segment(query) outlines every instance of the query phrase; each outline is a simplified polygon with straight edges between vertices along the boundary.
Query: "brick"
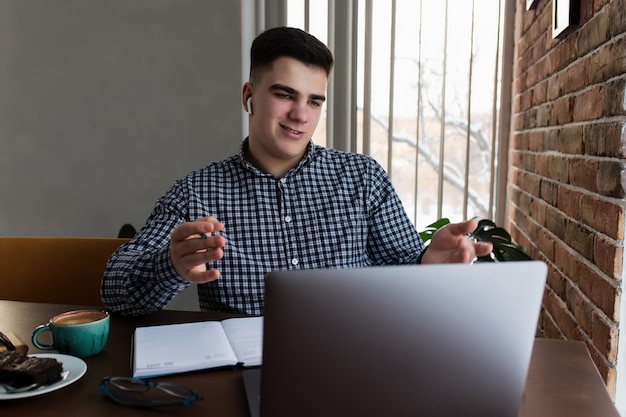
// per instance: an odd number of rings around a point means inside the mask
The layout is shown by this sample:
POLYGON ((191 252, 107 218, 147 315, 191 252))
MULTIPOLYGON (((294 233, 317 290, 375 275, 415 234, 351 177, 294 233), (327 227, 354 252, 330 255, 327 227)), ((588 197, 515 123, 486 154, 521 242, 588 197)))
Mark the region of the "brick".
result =
POLYGON ((535 108, 534 116, 534 120, 533 118, 534 123, 533 127, 548 127, 551 123, 551 116, 554 110, 552 104, 543 104, 535 108))
POLYGON ((601 355, 596 350, 593 345, 588 345, 587 347, 591 357, 601 377, 605 382, 608 391, 613 400, 615 399, 615 384, 616 380, 615 367, 608 363, 606 359, 601 355))
POLYGON ((547 297, 544 297, 545 307, 546 311, 552 318, 559 329, 568 340, 580 340, 578 326, 574 317, 568 309, 564 301, 559 298, 552 292, 548 291, 547 297))
POLYGON ((565 223, 563 220, 562 213, 553 207, 549 205, 546 209, 546 225, 549 230, 557 236, 560 240, 565 240, 565 223))
POLYGON ((593 5, 593 1, 582 1, 580 7, 580 14, 579 25, 583 26, 584 28, 584 24, 592 17, 594 12, 593 5))
POLYGON ((565 237, 563 241, 579 253, 585 258, 589 260, 593 260, 593 231, 590 230, 583 225, 579 223, 571 221, 565 221, 565 237))
POLYGON ((518 151, 512 150, 509 154, 509 164, 514 167, 521 168, 523 167, 522 159, 523 153, 518 151))
MULTIPOLYGON (((622 33, 626 32, 626 1, 622 0, 611 0, 611 1, 606 12, 609 16, 609 22, 610 32, 612 36, 622 33)), ((603 2, 607 2, 607 0, 602 0, 603 2)))
POLYGON ((514 218, 516 223, 520 229, 521 230, 525 230, 528 226, 527 215, 524 207, 519 207, 515 212, 514 218))
POLYGON ((611 279, 618 281, 622 279, 622 274, 624 250, 623 242, 611 240, 605 238, 599 235, 596 235, 594 241, 594 258, 596 266, 611 279))
POLYGON ((529 233, 535 237, 535 243, 537 247, 546 258, 550 259, 554 259, 555 241, 553 236, 544 229, 542 229, 536 233, 529 233))
POLYGON ((531 257, 534 250, 534 246, 529 240, 525 234, 522 234, 516 227, 516 231, 515 236, 511 235, 512 237, 512 241, 522 247, 525 252, 530 255, 531 257))
POLYGON ((603 116, 621 116, 626 115, 625 90, 626 92, 626 79, 619 79, 608 84, 603 90, 603 101, 604 107, 602 111, 603 116))
POLYGON ((557 270, 553 267, 549 267, 547 277, 546 283, 549 288, 553 291, 555 295, 561 299, 565 299, 566 295, 566 281, 562 274, 557 270))
POLYGON ((557 242, 555 245, 555 256, 554 260, 555 264, 559 267, 561 272, 564 276, 571 277, 572 282, 576 282, 578 267, 580 262, 579 255, 575 254, 569 247, 562 242, 557 242))
POLYGON ((520 192, 518 187, 524 179, 520 178, 524 173, 524 172, 515 167, 511 166, 508 173, 509 184, 507 184, 507 191, 511 196, 508 198, 513 202, 516 194, 520 192), (515 184, 515 186, 512 185, 515 184))
POLYGON ((538 175, 546 177, 550 177, 550 165, 552 158, 551 154, 542 153, 535 156, 535 170, 534 172, 538 175))
POLYGON ((550 67, 550 73, 555 73, 563 69, 574 60, 576 59, 578 55, 575 44, 572 37, 567 37, 567 38, 551 41, 554 47, 548 51, 546 58, 548 60, 550 67))
POLYGON ((591 333, 593 345, 596 347, 601 355, 612 364, 615 365, 617 361, 618 340, 619 332, 617 324, 609 320, 601 313, 594 313, 592 320, 592 329, 591 333))
POLYGON ((542 320, 543 325, 543 329, 544 337, 551 339, 565 339, 565 337, 559 328, 556 324, 554 320, 550 315, 546 314, 544 309, 543 322, 542 320))
MULTIPOLYGON (((525 72, 521 72, 517 74, 516 75, 513 81, 513 87, 512 92, 515 96, 519 96, 522 92, 526 90, 525 81, 525 72)), ((515 70, 519 71, 520 67, 519 68, 519 63, 516 63, 514 67, 515 70)))
POLYGON ((567 94, 582 90, 589 84, 589 69, 590 63, 589 59, 580 59, 574 62, 567 70, 560 73, 559 76, 562 94, 567 94))
POLYGON ((544 103, 547 101, 547 92, 548 82, 544 80, 541 80, 533 89, 533 101, 536 105, 544 103))
POLYGON ((583 293, 609 318, 614 321, 618 321, 619 305, 619 291, 615 284, 611 283, 597 272, 591 268, 580 271, 580 275, 578 280, 578 284, 583 293))
MULTIPOLYGON (((511 104, 511 113, 513 114, 517 114, 521 112, 522 108, 522 95, 518 94, 512 93, 511 104)), ((514 81, 514 85, 515 87, 515 83, 514 81)))
POLYGON ((569 158, 561 157, 553 157, 550 162, 550 166, 549 177, 555 181, 562 183, 567 183, 569 178, 569 169, 570 165, 569 162, 569 158))
POLYGON ((546 216, 547 204, 543 200, 534 198, 532 202, 530 208, 530 215, 533 219, 538 224, 545 227, 546 216))
POLYGON ((597 86, 578 94, 574 98, 572 120, 576 122, 599 119, 604 116, 605 104, 605 97, 609 99, 606 95, 607 88, 604 86, 597 86))
POLYGON ((584 151, 584 147, 583 126, 568 126, 560 129, 559 134, 559 151, 564 153, 575 154, 582 154, 584 151))
POLYGON ((623 162, 611 161, 604 161, 599 164, 598 173, 596 180, 596 184, 598 191, 601 195, 618 198, 622 198, 625 196, 626 178, 626 166, 623 162))
POLYGON ((535 172, 535 158, 533 154, 528 153, 524 153, 522 156, 522 163, 524 170, 531 172, 535 172))
POLYGON ((545 179, 541 181, 541 186, 540 197, 544 200, 549 204, 556 206, 558 201, 558 184, 550 180, 545 179))
POLYGON ((549 121, 550 121, 550 125, 562 125, 570 123, 572 120, 573 111, 573 107, 575 103, 574 97, 564 97, 556 100, 553 105, 549 121))
MULTIPOLYGON (((540 193, 539 188, 540 190, 540 182, 541 180, 539 176, 526 172, 520 172, 520 184, 523 184, 524 193, 530 197, 538 197, 540 193)), ((518 200, 518 204, 521 205, 521 196, 518 200)))
POLYGON ((527 140, 527 144, 525 148, 531 151, 536 152, 542 152, 544 149, 544 132, 535 131, 530 133, 526 136, 527 140))
POLYGON ((525 137, 526 139, 527 134, 519 132, 511 132, 510 136, 509 137, 509 145, 510 149, 520 149, 523 145, 525 137))
POLYGON ((575 268, 572 274, 567 276, 575 283, 579 284, 581 280, 587 279, 590 277, 594 277, 596 273, 592 263, 582 257, 574 251, 572 251, 574 258, 575 268))
POLYGON ((526 90, 526 91, 519 95, 519 101, 520 111, 526 111, 533 107, 533 97, 532 90, 526 90))
POLYGON ((558 151, 559 147, 559 133, 560 129, 553 128, 544 133, 544 137, 545 149, 547 151, 558 151))
POLYGON ((604 378, 606 384, 607 390, 612 401, 614 402, 616 401, 617 377, 617 370, 613 367, 606 368, 606 372, 603 376, 603 380, 604 378))
POLYGON ((559 81, 560 81, 557 75, 553 75, 547 79, 547 89, 546 93, 547 101, 553 101, 557 99, 562 96, 562 92, 560 88, 559 81))
POLYGON ((540 77, 540 66, 536 63, 537 61, 533 56, 534 54, 532 49, 530 49, 527 54, 523 55, 521 62, 524 63, 528 60, 528 66, 526 82, 526 87, 529 88, 535 85, 538 81, 540 77))
POLYGON ((606 13, 597 13, 592 19, 591 24, 583 25, 579 30, 576 37, 576 42, 577 50, 583 55, 599 46, 610 38, 610 31, 609 22, 610 16, 606 13))
POLYGON ((582 196, 580 192, 581 191, 563 186, 560 186, 558 192, 558 200, 557 207, 566 215, 572 218, 577 219, 581 219, 580 208, 582 196))
POLYGON ((595 13, 597 12, 608 3, 614 0, 593 0, 593 12, 595 13))
MULTIPOLYGON (((529 49, 529 45, 528 38, 525 36, 520 38, 519 37, 520 41, 517 48, 517 57, 515 63, 516 68, 517 66, 518 75, 525 74, 527 73, 529 67, 532 63, 532 53, 529 49)), ((527 89, 529 85, 525 84, 526 78, 524 78, 524 84, 522 85, 523 89, 527 89)))
POLYGON ((526 113, 519 113, 512 115, 512 126, 513 130, 517 130, 517 131, 521 130, 527 126, 526 123, 526 113))
POLYGON ((592 313, 595 306, 591 305, 577 287, 570 285, 568 285, 566 289, 566 305, 574 317, 577 323, 584 332, 589 335, 591 334, 592 324, 592 313))
POLYGON ((596 174, 598 170, 598 161, 584 158, 571 158, 569 172, 570 174, 569 183, 575 186, 581 187, 593 192, 597 192, 596 174))
POLYGON ((622 38, 604 45, 593 53, 589 59, 589 84, 596 84, 601 83, 624 74, 626 71, 626 38, 622 38))
POLYGON ((531 204, 533 199, 539 196, 539 192, 541 177, 525 171, 519 171, 520 184, 524 184, 524 188, 520 187, 519 194, 520 194, 517 199, 517 204, 525 209, 531 204))
POLYGON ((624 145, 626 137, 622 138, 623 132, 626 132, 626 121, 612 122, 587 124, 583 128, 584 153, 590 155, 621 158, 626 158, 626 149, 624 145))
POLYGON ((603 199, 593 195, 583 195, 581 199, 581 220, 590 227, 595 230, 608 236, 613 239, 620 240, 624 240, 624 210, 619 201, 614 201, 603 199))
POLYGON ((526 193, 519 193, 518 197, 516 202, 521 211, 525 212, 523 213, 528 213, 532 200, 532 196, 526 193))

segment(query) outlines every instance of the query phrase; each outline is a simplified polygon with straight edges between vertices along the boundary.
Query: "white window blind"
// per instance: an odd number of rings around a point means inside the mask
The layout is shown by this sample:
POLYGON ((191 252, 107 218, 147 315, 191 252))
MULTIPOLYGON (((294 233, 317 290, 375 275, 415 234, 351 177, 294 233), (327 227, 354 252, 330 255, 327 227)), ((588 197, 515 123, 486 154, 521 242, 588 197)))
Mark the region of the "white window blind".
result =
POLYGON ((475 216, 503 222, 510 93, 508 73, 511 67, 512 46, 502 41, 512 25, 510 18, 515 10, 513 0, 444 0, 436 2, 421 0, 258 0, 264 7, 257 6, 265 15, 265 27, 280 25, 296 26, 308 31, 330 46, 336 57, 336 66, 329 83, 326 112, 313 139, 317 144, 371 155, 387 170, 407 211, 419 229, 441 217, 449 217, 453 222, 475 216))

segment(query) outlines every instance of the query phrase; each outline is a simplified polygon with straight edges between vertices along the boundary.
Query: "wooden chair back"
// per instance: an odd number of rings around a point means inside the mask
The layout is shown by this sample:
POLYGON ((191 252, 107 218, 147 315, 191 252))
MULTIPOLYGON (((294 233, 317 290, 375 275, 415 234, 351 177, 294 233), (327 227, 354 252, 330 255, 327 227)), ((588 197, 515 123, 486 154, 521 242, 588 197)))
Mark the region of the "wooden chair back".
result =
POLYGON ((118 247, 131 239, 121 238, 42 237, 21 237, 6 236, 0 238, 0 299, 21 301, 102 306, 100 291, 101 280, 107 260, 118 247))

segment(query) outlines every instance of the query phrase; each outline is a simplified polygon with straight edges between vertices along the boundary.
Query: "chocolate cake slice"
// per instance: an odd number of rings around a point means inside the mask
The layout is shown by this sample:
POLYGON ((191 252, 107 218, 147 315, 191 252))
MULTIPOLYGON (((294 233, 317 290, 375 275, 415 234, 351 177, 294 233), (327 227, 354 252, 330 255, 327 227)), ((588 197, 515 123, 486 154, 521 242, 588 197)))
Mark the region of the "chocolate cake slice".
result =
POLYGON ((63 369, 62 363, 52 358, 30 357, 14 351, 0 352, 0 383, 4 383, 16 387, 22 387, 36 383, 42 385, 48 385, 60 380, 63 369))

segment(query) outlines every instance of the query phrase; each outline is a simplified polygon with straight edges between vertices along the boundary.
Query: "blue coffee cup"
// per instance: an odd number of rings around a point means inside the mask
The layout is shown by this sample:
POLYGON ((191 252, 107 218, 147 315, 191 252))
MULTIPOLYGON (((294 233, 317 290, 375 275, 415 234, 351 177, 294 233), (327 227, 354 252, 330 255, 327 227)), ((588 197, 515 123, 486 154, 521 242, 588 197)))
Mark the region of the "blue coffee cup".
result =
POLYGON ((83 358, 99 354, 104 348, 108 338, 110 326, 110 316, 107 311, 99 310, 84 309, 69 311, 55 316, 47 323, 39 326, 32 332, 32 342, 34 346, 42 350, 56 350, 61 353, 83 358), (39 342, 39 335, 45 332, 51 332, 52 343, 46 344, 39 342))

